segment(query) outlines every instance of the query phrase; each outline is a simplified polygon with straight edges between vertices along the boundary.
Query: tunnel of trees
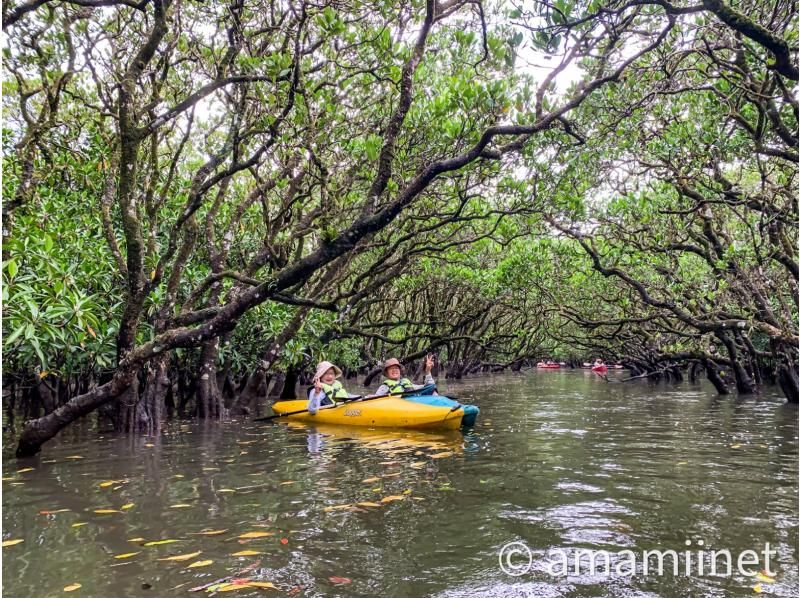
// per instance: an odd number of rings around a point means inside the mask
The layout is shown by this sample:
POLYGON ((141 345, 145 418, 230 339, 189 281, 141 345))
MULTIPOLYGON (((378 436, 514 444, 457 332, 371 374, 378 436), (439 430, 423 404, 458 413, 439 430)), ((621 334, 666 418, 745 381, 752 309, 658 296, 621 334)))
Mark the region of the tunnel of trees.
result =
POLYGON ((19 428, 17 455, 30 455, 72 422, 92 412, 104 428, 153 435, 169 417, 217 418, 252 413, 267 393, 290 395, 324 357, 371 384, 383 358, 396 355, 413 370, 428 351, 439 355, 438 376, 456 378, 482 371, 518 370, 548 356, 576 363, 597 356, 629 366, 632 376, 673 379, 706 377, 720 393, 757 393, 765 384, 778 384, 789 401, 798 402, 797 7, 792 1, 763 2, 632 0, 493 2, 474 0, 379 2, 342 1, 30 0, 4 3, 3 258, 3 402, 8 425, 19 428))

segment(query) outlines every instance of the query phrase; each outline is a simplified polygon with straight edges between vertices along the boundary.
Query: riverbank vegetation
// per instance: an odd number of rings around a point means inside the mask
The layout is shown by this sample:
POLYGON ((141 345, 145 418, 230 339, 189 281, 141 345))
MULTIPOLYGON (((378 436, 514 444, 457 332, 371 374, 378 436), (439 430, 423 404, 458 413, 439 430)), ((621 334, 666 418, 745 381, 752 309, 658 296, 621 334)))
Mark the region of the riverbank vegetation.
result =
POLYGON ((18 2, 5 4, 3 327, 3 398, 7 417, 28 420, 19 438, 18 455, 31 455, 68 424, 92 412, 119 431, 155 434, 166 416, 214 418, 251 412, 266 391, 291 393, 319 359, 329 359, 372 382, 379 361, 393 355, 414 366, 428 352, 438 353, 441 377, 520 368, 548 356, 577 362, 599 355, 651 377, 707 376, 720 393, 752 393, 773 382, 797 403, 797 159, 797 10, 793 2, 615 2, 495 3, 472 1, 377 3, 347 2, 205 2, 146 0, 136 2, 18 2))

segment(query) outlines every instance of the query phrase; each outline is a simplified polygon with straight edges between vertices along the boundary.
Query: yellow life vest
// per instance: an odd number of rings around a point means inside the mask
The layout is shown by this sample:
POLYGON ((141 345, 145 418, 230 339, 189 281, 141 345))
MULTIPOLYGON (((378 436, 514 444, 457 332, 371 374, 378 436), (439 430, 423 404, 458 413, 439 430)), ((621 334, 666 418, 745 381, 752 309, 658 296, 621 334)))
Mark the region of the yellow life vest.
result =
POLYGON ((413 384, 406 378, 402 378, 399 380, 385 379, 382 384, 386 385, 389 389, 389 395, 399 394, 406 391, 414 390, 413 384))
POLYGON ((345 390, 341 382, 336 379, 331 385, 321 383, 321 387, 327 399, 328 399, 335 404, 337 399, 345 399, 349 398, 349 394, 345 390))

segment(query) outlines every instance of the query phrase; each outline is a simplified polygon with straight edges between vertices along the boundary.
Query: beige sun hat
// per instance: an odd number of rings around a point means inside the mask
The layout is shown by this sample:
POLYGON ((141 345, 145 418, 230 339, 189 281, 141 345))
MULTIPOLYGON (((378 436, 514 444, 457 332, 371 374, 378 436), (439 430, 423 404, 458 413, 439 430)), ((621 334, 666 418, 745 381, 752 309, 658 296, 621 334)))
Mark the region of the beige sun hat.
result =
POLYGON ((382 372, 386 375, 386 370, 392 366, 399 366, 402 374, 403 366, 397 358, 390 358, 384 363, 382 372))
POLYGON ((328 361, 322 361, 317 366, 315 374, 314 379, 320 379, 331 367, 334 371, 336 379, 342 376, 342 370, 336 366, 332 363, 328 361))

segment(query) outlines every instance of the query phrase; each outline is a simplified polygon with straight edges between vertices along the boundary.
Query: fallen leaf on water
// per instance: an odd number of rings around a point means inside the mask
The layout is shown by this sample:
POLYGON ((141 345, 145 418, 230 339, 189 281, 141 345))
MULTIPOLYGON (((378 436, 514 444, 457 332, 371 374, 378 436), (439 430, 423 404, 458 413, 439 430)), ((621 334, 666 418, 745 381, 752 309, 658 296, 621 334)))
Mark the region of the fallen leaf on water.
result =
POLYGON ((166 539, 164 540, 155 541, 147 542, 143 545, 146 546, 153 546, 166 544, 171 543, 177 542, 180 540, 172 539, 166 539))
POLYGON ((178 504, 170 505, 170 508, 191 508, 192 505, 191 504, 182 503, 178 504))
POLYGON ((295 483, 294 481, 284 481, 279 484, 281 485, 291 485, 295 483))
POLYGON ((25 468, 18 470, 17 471, 18 475, 20 473, 24 473, 32 471, 36 468, 30 467, 27 468, 25 468))
POLYGON ((757 584, 752 588, 754 593, 762 593, 763 590, 761 584, 759 584, 761 583, 757 584))
POLYGON ((381 507, 382 505, 378 503, 366 501, 362 502, 357 503, 358 506, 371 507, 381 507))
POLYGON ((94 510, 94 513, 99 514, 106 514, 121 513, 122 511, 114 509, 98 509, 94 510))
POLYGON ((371 477, 361 481, 363 482, 361 483, 373 483, 378 481, 382 478, 378 477, 371 477))
POLYGON ((156 560, 163 561, 183 561, 192 559, 201 554, 201 551, 196 551, 196 552, 160 558, 156 560))
POLYGON ((98 485, 103 488, 118 484, 122 482, 122 480, 110 480, 99 483, 98 485))
POLYGON ((352 580, 348 578, 344 577, 336 576, 330 576, 329 579, 332 583, 337 584, 343 584, 341 585, 353 583, 352 582, 352 580))
POLYGON ((214 560, 199 560, 201 561, 196 561, 188 565, 187 564, 187 568, 198 568, 207 566, 212 564, 214 560))
POLYGON ((134 507, 135 505, 135 503, 126 503, 120 507, 122 511, 123 510, 128 510, 134 507))
POLYGON ((221 530, 207 530, 199 532, 191 533, 189 534, 192 535, 205 535, 209 536, 218 535, 222 534, 228 531, 228 529, 225 529, 221 530))
POLYGON ((82 585, 78 583, 73 583, 63 588, 64 593, 65 592, 71 592, 76 590, 82 587, 82 585))
POLYGON ((235 493, 236 491, 236 490, 228 488, 223 488, 216 491, 219 493, 235 493))
POLYGON ((24 542, 24 539, 14 539, 10 540, 6 540, 2 542, 2 547, 6 547, 15 545, 24 542))
POLYGON ((244 550, 234 553, 232 553, 232 556, 253 556, 263 554, 262 552, 251 550, 244 550))
POLYGON ((431 459, 436 459, 448 457, 453 455, 454 454, 452 451, 437 453, 429 455, 431 459))
POLYGON ((407 497, 400 495, 391 495, 389 496, 383 497, 381 500, 382 503, 388 503, 390 502, 403 500, 407 497))
POLYGON ((760 571, 760 572, 756 574, 755 578, 759 581, 769 583, 773 583, 775 582, 775 578, 766 574, 764 571, 760 571))
POLYGON ((136 551, 138 552, 133 552, 125 553, 117 555, 114 556, 115 559, 126 559, 132 557, 141 553, 141 551, 136 551))
POLYGON ((269 582, 251 581, 244 585, 248 587, 252 587, 266 589, 277 589, 275 585, 269 582))
POLYGON ((238 538, 245 539, 250 539, 266 537, 275 535, 271 532, 254 531, 252 532, 248 532, 244 534, 239 535, 238 538))
POLYGON ((350 508, 353 504, 345 504, 341 505, 337 505, 324 507, 323 511, 328 512, 344 509, 350 508))
POLYGON ((403 495, 408 495, 412 493, 412 491, 411 489, 407 489, 402 492, 403 495))
POLYGON ((280 543, 284 545, 288 544, 289 541, 287 537, 286 539, 285 537, 280 539, 280 543))
POLYGON ((126 541, 130 542, 144 542, 145 540, 145 538, 141 537, 134 537, 136 538, 131 538, 126 541))
POLYGON ((40 516, 41 515, 50 515, 58 513, 66 512, 70 512, 72 510, 67 508, 62 508, 64 509, 52 510, 43 510, 39 511, 40 516))
POLYGON ((71 527, 76 528, 83 526, 88 524, 88 522, 76 522, 71 525, 71 527))

